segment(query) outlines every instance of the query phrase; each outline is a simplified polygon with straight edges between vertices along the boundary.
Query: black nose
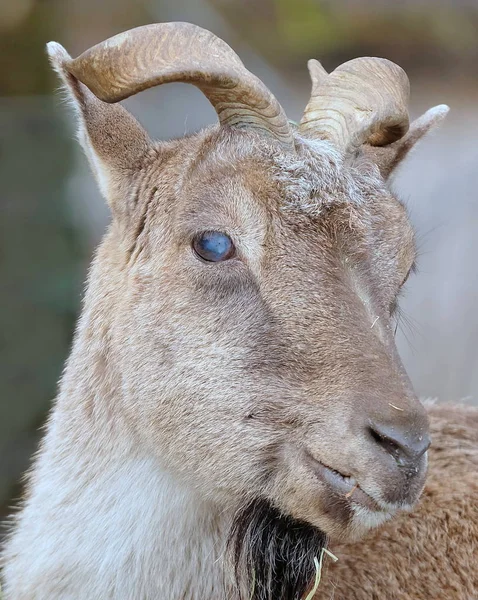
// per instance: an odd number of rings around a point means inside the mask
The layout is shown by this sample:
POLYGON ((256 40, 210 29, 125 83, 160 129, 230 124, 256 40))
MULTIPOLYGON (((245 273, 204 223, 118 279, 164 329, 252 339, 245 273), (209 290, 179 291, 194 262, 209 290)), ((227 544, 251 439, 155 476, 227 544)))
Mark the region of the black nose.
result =
POLYGON ((427 450, 430 445, 430 439, 428 433, 424 432, 414 432, 410 429, 375 424, 371 424, 369 430, 372 439, 383 449, 394 458, 398 466, 405 467, 414 465, 427 450))

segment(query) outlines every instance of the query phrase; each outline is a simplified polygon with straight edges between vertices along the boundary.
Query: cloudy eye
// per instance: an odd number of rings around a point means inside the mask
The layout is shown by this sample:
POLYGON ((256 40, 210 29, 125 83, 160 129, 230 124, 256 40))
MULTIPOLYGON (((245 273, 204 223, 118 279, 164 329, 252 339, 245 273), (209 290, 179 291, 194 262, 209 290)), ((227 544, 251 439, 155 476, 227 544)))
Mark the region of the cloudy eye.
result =
POLYGON ((214 231, 208 231, 200 234, 194 238, 192 246, 197 255, 204 260, 210 262, 218 262, 226 260, 232 257, 235 251, 234 245, 230 237, 225 233, 214 231))

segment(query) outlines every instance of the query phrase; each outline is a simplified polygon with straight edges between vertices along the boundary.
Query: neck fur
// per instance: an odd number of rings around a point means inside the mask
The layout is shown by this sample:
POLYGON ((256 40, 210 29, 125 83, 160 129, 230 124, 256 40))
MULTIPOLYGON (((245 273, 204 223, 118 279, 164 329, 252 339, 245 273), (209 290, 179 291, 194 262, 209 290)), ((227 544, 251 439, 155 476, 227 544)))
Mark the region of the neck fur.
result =
MULTIPOLYGON (((160 467, 156 460, 125 444, 108 449, 95 441, 95 429, 90 429, 87 444, 72 443, 54 415, 34 472, 30 494, 9 551, 14 554, 16 545, 22 548, 21 558, 29 563, 29 583, 38 595, 24 596, 53 599, 114 598, 120 600, 170 598, 197 600, 223 600, 222 557, 226 529, 215 507, 207 504, 160 467), (32 548, 31 552, 25 552, 25 546, 32 548)), ((18 560, 12 563, 18 569, 27 567, 18 560)), ((98 432, 98 439, 105 439, 98 432)))
POLYGON ((117 600, 172 598, 195 600, 224 600, 222 559, 227 533, 226 519, 215 506, 198 497, 194 490, 178 480, 138 441, 130 425, 118 417, 120 397, 114 383, 119 379, 110 373, 104 359, 105 343, 92 334, 85 314, 80 321, 78 335, 64 375, 59 396, 53 411, 32 473, 25 503, 5 552, 6 579, 15 582, 15 599, 40 598, 71 600, 113 598, 117 600))

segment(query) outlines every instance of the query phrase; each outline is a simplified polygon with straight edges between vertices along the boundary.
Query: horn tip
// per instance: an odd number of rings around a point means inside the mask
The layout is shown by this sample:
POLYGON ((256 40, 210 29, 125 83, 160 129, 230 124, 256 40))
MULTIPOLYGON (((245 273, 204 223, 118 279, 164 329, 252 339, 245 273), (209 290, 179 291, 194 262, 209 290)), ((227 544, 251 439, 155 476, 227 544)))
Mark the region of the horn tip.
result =
POLYGON ((328 75, 327 71, 326 70, 321 63, 321 62, 315 59, 310 59, 307 61, 307 65, 310 73, 319 75, 324 76, 328 75))
POLYGON ((316 92, 318 87, 325 82, 328 77, 328 73, 319 61, 315 59, 309 59, 307 63, 308 68, 310 77, 312 82, 312 94, 314 95, 316 92))

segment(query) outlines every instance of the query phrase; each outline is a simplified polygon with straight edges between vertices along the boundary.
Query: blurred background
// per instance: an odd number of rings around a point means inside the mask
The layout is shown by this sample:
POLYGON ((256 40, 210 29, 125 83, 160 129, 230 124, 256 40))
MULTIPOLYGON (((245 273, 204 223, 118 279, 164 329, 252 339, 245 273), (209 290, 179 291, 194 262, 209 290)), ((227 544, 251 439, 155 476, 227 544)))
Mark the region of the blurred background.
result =
MULTIPOLYGON (((420 252, 418 275, 411 278, 401 302, 402 315, 397 333, 400 352, 419 395, 477 403, 478 393, 478 76, 478 0, 4 0, 0 0, 0 487, 0 520, 20 491, 20 474, 27 468, 69 350, 88 264, 108 220, 108 213, 88 171, 87 164, 74 139, 73 118, 57 89, 58 81, 50 71, 43 48, 48 40, 60 41, 74 57, 88 47, 123 30, 154 21, 187 20, 212 30, 236 50, 247 66, 272 89, 291 119, 298 120, 310 95, 306 59, 318 57, 329 71, 347 59, 362 55, 384 56, 404 66, 412 82, 411 114, 413 118, 435 104, 448 103, 452 110, 442 130, 425 140, 395 178, 394 189, 407 204, 418 233, 420 252)), ((215 120, 215 114, 203 96, 192 86, 174 84, 146 92, 126 103, 155 137, 165 139, 193 131, 215 120)))

